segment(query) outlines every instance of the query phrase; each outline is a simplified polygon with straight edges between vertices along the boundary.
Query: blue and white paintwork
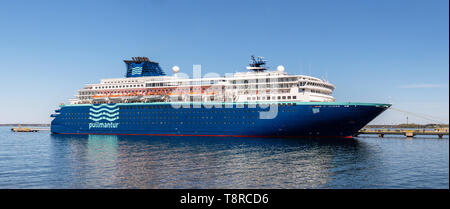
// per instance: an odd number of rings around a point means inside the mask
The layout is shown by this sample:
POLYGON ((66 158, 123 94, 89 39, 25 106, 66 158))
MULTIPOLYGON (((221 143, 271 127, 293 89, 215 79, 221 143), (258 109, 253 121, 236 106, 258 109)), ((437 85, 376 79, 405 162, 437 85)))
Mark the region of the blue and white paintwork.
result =
MULTIPOLYGON (((331 95, 335 87, 327 81, 309 76, 287 74, 282 66, 278 66, 276 71, 269 71, 262 57, 253 57, 247 72, 239 72, 227 77, 185 78, 181 76, 166 76, 157 62, 150 61, 147 57, 134 57, 130 60, 126 60, 126 78, 104 79, 98 84, 87 84, 68 105, 63 105, 52 115, 51 132, 57 134, 113 134, 170 135, 263 137, 350 137, 390 106, 389 104, 355 103, 337 103, 331 95)), ((174 75, 180 72, 176 65, 173 69, 174 75)))
POLYGON ((326 103, 293 103, 282 102, 271 104, 277 106, 277 113, 274 119, 262 119, 260 114, 269 111, 269 107, 263 108, 257 105, 254 108, 252 104, 234 104, 226 106, 219 105, 206 108, 200 104, 201 108, 185 107, 174 108, 171 104, 163 103, 132 103, 114 104, 114 114, 99 120, 92 117, 94 109, 102 110, 106 114, 111 113, 106 108, 93 105, 65 105, 61 107, 59 115, 52 121, 51 128, 52 133, 63 134, 126 134, 149 135, 181 135, 259 137, 350 137, 391 105, 385 104, 355 103, 338 103, 334 102, 326 103))

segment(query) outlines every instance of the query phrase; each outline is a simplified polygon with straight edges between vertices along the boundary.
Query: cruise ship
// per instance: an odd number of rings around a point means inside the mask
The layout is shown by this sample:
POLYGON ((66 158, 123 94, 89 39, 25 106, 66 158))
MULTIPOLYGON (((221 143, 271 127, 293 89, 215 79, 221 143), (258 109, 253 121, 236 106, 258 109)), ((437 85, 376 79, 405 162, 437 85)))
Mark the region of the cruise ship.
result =
POLYGON ((146 57, 133 57, 129 60, 124 60, 126 67, 125 78, 102 79, 99 83, 85 85, 67 104, 61 104, 52 115, 51 130, 52 134, 88 134, 180 136, 264 137, 303 137, 314 138, 318 137, 351 138, 360 129, 388 108, 390 104, 346 102, 336 102, 332 94, 336 86, 326 80, 304 75, 293 75, 286 73, 282 65, 271 71, 266 65, 266 59, 252 56, 250 65, 242 72, 233 73, 226 76, 201 76, 190 78, 176 66, 172 67, 173 76, 167 76, 158 63, 146 57))

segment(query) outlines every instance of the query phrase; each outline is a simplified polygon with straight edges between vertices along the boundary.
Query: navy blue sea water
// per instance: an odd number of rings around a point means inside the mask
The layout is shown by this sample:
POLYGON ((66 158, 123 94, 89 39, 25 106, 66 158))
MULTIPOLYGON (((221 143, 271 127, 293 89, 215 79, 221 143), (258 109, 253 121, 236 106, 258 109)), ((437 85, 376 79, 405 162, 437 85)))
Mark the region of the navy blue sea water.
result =
POLYGON ((403 137, 392 138, 360 137, 353 139, 291 139, 255 138, 186 137, 113 136, 87 136, 51 135, 48 130, 35 133, 13 133, 6 127, 0 127, 0 188, 445 188, 449 189, 449 138, 439 139, 435 137, 407 139, 403 137))

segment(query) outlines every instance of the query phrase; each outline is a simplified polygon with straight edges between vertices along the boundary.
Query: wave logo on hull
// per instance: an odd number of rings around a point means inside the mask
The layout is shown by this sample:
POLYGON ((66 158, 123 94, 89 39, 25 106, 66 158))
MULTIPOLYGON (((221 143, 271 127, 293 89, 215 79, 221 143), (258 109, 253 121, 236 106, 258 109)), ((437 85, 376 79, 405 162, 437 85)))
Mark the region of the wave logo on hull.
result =
POLYGON ((119 123, 115 123, 113 122, 119 119, 119 107, 115 104, 100 104, 102 105, 92 106, 89 110, 89 119, 95 122, 93 123, 89 123, 89 129, 94 128, 117 128, 117 127, 119 123), (105 122, 100 122, 100 121, 104 121, 105 122))
POLYGON ((119 119, 119 107, 117 107, 117 104, 110 105, 108 104, 103 104, 96 106, 92 106, 90 109, 89 115, 89 119, 94 121, 97 122, 101 120, 106 120, 110 122, 112 122, 118 119, 119 119))

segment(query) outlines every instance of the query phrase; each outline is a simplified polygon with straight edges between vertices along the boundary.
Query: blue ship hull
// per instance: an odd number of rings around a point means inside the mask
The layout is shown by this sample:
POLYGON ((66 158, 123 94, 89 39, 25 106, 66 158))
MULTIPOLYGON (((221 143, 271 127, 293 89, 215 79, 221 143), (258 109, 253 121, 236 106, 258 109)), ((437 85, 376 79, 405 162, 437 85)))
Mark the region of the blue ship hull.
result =
POLYGON ((389 107, 389 104, 349 103, 343 103, 329 102, 325 103, 299 102, 277 102, 268 107, 262 107, 254 104, 218 103, 211 107, 200 105, 185 104, 174 107, 169 103, 133 103, 70 105, 64 105, 57 111, 51 124, 51 132, 55 134, 103 134, 126 135, 209 136, 263 137, 350 137, 389 107), (264 119, 269 112, 272 119, 264 119))

